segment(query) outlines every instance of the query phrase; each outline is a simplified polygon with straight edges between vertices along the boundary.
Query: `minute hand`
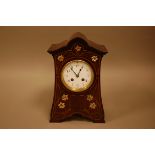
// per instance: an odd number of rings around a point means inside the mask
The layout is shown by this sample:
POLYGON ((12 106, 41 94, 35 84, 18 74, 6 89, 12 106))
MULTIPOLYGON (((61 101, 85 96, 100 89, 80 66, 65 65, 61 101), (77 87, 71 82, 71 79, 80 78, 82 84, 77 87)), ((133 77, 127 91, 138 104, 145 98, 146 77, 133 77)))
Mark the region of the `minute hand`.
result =
POLYGON ((79 75, 75 73, 73 69, 73 67, 71 67, 71 69, 75 75, 77 78, 78 76, 79 75))

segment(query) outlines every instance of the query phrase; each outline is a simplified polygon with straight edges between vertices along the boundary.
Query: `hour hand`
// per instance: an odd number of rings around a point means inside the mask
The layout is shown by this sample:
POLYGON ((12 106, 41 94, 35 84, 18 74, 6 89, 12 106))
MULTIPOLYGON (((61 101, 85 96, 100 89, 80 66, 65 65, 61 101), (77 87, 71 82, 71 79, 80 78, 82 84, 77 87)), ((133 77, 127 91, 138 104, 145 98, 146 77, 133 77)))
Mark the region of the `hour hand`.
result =
POLYGON ((72 65, 71 68, 71 69, 73 73, 74 73, 77 78, 79 76, 74 72, 73 67, 72 65))
POLYGON ((83 68, 83 66, 82 66, 79 71, 77 75, 79 78, 79 75, 81 71, 83 68))

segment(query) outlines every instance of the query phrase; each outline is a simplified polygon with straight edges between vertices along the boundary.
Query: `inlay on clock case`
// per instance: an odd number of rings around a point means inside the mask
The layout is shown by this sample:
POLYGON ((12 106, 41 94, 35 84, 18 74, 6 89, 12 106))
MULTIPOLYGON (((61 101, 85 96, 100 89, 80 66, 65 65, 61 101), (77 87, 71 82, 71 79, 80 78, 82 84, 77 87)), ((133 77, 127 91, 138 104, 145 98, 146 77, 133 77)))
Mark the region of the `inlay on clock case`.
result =
POLYGON ((94 122, 105 122, 104 117, 104 112, 103 108, 101 95, 100 80, 100 72, 101 62, 103 55, 107 53, 107 51, 101 51, 90 46, 89 46, 87 42, 81 38, 76 38, 71 40, 67 45, 54 51, 49 51, 47 52, 51 53, 54 59, 55 69, 55 83, 53 103, 51 111, 51 122, 61 122, 75 114, 78 114, 91 120, 94 122), (88 89, 81 92, 73 92, 65 87, 62 83, 61 80, 60 74, 63 67, 67 62, 71 61, 74 60, 83 60, 90 64, 93 69, 94 73, 94 79, 93 83, 88 89), (61 103, 65 103, 65 109, 64 107, 60 108, 58 105, 61 103), (95 107, 94 108, 90 108, 90 103, 94 103, 95 107), (62 97, 63 95, 67 95, 67 97, 65 101, 62 97), (94 55, 97 59, 93 62, 92 58, 94 55), (93 97, 89 100, 88 101, 88 96, 92 96, 93 97), (75 47, 80 47, 80 51, 75 47), (63 59, 58 59, 58 58, 62 58, 63 59))

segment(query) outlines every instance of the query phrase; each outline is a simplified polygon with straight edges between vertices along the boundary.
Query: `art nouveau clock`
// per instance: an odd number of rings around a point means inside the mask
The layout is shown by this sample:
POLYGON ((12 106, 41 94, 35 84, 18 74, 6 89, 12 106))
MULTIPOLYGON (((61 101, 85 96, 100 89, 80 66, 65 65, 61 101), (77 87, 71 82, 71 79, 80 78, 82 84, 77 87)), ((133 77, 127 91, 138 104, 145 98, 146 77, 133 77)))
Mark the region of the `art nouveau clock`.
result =
POLYGON ((80 33, 75 33, 69 41, 65 41, 59 44, 54 44, 49 48, 48 52, 52 55, 54 59, 55 69, 55 85, 53 103, 52 107, 51 112, 50 122, 60 122, 72 116, 77 114, 89 119, 94 122, 105 122, 104 117, 104 111, 102 103, 100 83, 100 69, 102 57, 108 52, 105 46, 97 44, 89 40, 83 35, 80 33))

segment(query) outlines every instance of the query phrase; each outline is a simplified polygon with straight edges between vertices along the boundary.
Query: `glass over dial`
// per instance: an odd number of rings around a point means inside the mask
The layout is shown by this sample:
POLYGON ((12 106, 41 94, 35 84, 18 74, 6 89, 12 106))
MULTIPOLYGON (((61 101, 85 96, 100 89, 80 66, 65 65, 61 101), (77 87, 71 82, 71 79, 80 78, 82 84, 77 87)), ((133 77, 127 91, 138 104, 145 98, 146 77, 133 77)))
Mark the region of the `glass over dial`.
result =
POLYGON ((89 88, 92 84, 94 80, 94 73, 92 67, 86 62, 82 60, 75 60, 68 62, 63 68, 61 72, 61 80, 62 82, 65 86, 68 89, 75 92, 80 92, 85 90, 89 88))

